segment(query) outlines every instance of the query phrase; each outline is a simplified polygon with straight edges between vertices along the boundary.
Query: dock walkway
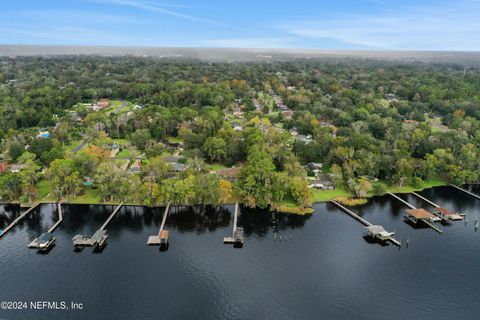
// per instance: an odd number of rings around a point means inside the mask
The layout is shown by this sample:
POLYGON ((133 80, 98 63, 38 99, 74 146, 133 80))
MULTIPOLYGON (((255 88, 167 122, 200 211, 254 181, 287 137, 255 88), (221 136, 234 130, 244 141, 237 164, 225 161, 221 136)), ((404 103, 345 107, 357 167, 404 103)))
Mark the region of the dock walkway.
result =
POLYGON ((436 208, 440 208, 441 207, 437 204, 426 198, 415 192, 412 192, 412 194, 424 201, 431 205, 432 206, 436 208))
POLYGON ((90 246, 98 246, 100 247, 104 245, 108 237, 105 229, 110 222, 113 218, 119 211, 123 205, 123 201, 120 205, 118 205, 102 226, 90 237, 78 234, 73 237, 73 243, 75 247, 90 246))
POLYGON ((11 229, 17 224, 30 213, 41 204, 40 203, 39 201, 38 203, 36 203, 22 214, 18 217, 0 233, 0 239, 11 229))
POLYGON ((450 186, 455 188, 468 194, 469 195, 470 195, 480 200, 480 196, 476 194, 462 188, 456 185, 450 184, 450 186))
POLYGON ((167 245, 168 243, 169 234, 168 230, 165 230, 166 221, 168 216, 170 207, 170 203, 168 203, 166 208, 165 209, 162 220, 158 235, 154 235, 150 236, 149 237, 147 241, 147 245, 163 245, 161 244, 167 245))
POLYGON ((225 237, 224 239, 224 243, 229 244, 239 245, 243 245, 244 241, 244 237, 243 228, 237 227, 239 208, 239 206, 238 201, 235 205, 234 219, 233 224, 232 236, 230 237, 225 237))
POLYGON ((417 208, 401 198, 394 194, 390 192, 387 192, 387 194, 388 194, 400 201, 404 204, 411 209, 417 209, 417 208))
POLYGON ((63 204, 63 200, 62 202, 58 203, 57 207, 58 215, 58 219, 56 223, 47 231, 50 233, 52 233, 60 224, 63 220, 63 214, 61 205, 63 204))
POLYGON ((336 201, 332 200, 331 202, 339 208, 350 216, 364 225, 369 235, 379 239, 383 241, 390 241, 395 245, 401 247, 401 242, 397 240, 393 237, 394 233, 385 231, 382 226, 373 225, 369 222, 352 211, 342 205, 336 201))

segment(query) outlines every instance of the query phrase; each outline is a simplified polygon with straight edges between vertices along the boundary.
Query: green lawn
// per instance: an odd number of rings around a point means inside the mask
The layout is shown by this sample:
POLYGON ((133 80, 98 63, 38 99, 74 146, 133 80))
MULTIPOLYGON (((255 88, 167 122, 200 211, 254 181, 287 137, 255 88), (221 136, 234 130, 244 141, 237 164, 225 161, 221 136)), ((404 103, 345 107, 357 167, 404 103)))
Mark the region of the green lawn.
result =
POLYGON ((334 190, 312 190, 313 197, 313 201, 316 202, 326 202, 334 199, 338 197, 347 197, 352 196, 351 193, 347 192, 347 191, 340 187, 334 190))
POLYGON ((207 170, 212 171, 217 171, 227 169, 231 167, 228 167, 222 164, 216 163, 208 165, 207 166, 207 170))
POLYGON ((127 159, 131 157, 133 156, 131 155, 134 155, 131 150, 127 149, 123 149, 123 150, 119 152, 116 156, 118 158, 123 158, 127 159))
POLYGON ((39 181, 36 186, 38 195, 40 199, 42 199, 46 197, 51 191, 51 187, 50 183, 48 179, 43 179, 39 181))
POLYGON ((100 197, 96 192, 96 190, 91 189, 87 189, 84 195, 78 196, 74 198, 69 199, 70 204, 71 203, 78 204, 99 204, 102 202, 100 197))
POLYGON ((125 146, 128 142, 128 140, 126 139, 122 139, 118 138, 120 139, 114 139, 114 140, 117 144, 121 146, 125 146))
POLYGON ((422 184, 423 185, 417 187, 409 186, 404 186, 401 188, 396 187, 398 186, 388 186, 387 188, 387 192, 398 193, 408 193, 417 191, 421 191, 421 190, 438 186, 446 185, 448 183, 440 179, 431 179, 426 181, 422 184))
MULTIPOLYGON (((440 179, 432 179, 426 181, 420 186, 416 187, 410 186, 404 186, 401 188, 396 187, 398 186, 392 185, 388 186, 385 192, 398 193, 409 193, 419 191, 437 186, 440 186, 448 184, 446 182, 440 179)), ((341 187, 340 187, 335 190, 324 190, 326 191, 318 190, 312 190, 313 198, 313 202, 326 202, 334 199, 337 197, 350 197, 353 195, 341 187)), ((375 194, 372 192, 366 197, 370 197, 381 194, 375 194)))
POLYGON ((183 143, 183 139, 180 137, 167 137, 168 142, 173 143, 183 143))

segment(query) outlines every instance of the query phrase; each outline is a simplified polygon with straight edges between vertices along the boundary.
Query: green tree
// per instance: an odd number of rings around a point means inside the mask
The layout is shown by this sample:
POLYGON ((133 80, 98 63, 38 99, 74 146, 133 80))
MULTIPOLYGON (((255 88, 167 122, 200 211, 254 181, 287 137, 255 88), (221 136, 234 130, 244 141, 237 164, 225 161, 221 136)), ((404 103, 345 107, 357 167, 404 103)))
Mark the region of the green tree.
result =
POLYGON ((69 196, 73 196, 77 194, 81 189, 81 185, 82 181, 79 176, 79 172, 75 171, 75 166, 73 161, 69 159, 57 159, 52 162, 46 173, 47 177, 50 182, 53 194, 57 200, 65 199, 69 196))
POLYGON ((261 150, 257 145, 250 148, 246 164, 241 170, 240 181, 241 194, 246 204, 251 207, 267 208, 271 203, 272 191, 272 186, 275 169, 272 159, 269 154, 261 150))
POLYGON ((210 137, 206 140, 206 141, 204 145, 204 150, 205 154, 210 161, 210 162, 217 161, 221 162, 220 161, 225 158, 226 154, 226 143, 222 138, 210 137))

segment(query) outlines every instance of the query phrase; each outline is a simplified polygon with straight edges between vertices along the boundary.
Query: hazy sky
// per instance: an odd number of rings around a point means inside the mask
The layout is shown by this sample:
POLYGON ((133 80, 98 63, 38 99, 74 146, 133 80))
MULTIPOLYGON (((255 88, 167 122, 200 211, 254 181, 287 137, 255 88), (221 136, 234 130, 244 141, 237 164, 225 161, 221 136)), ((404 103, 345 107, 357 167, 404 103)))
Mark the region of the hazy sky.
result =
POLYGON ((421 50, 471 50, 480 51, 480 0, 337 0, 333 1, 311 0, 282 1, 278 0, 196 0, 9 0, 0 2, 0 44, 102 45, 135 46, 217 47, 270 48, 368 49, 421 50))

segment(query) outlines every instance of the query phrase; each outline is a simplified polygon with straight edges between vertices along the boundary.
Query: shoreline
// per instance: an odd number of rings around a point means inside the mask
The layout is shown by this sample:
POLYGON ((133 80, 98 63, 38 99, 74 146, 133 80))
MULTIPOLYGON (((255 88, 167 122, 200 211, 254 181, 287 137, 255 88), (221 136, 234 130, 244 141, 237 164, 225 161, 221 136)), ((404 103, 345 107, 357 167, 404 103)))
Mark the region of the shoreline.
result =
MULTIPOLYGON (((311 207, 301 208, 288 202, 284 202, 278 209, 273 211, 281 213, 302 215, 314 213, 313 205, 320 203, 325 203, 335 199, 340 196, 345 196, 349 197, 353 196, 341 188, 337 190, 321 191, 313 191, 314 199, 311 207), (322 198, 318 200, 318 194, 322 194, 322 198), (317 195, 317 199, 315 199, 315 195, 317 195)), ((406 186, 399 188, 392 186, 387 187, 385 191, 381 193, 371 192, 361 199, 369 199, 375 196, 381 196, 385 195, 389 192, 396 193, 408 193, 420 191, 434 187, 447 186, 450 184, 442 180, 431 180, 425 182, 422 186, 418 187, 406 186)), ((76 199, 68 200, 61 200, 65 204, 88 205, 109 205, 113 206, 118 205, 122 202, 107 202, 82 200, 77 197, 76 199)), ((41 204, 54 204, 59 203, 59 201, 47 199, 46 198, 29 204, 18 201, 4 202, 0 200, 0 204, 18 204, 22 207, 28 207, 38 202, 41 204)), ((149 206, 141 203, 124 203, 124 206, 138 206, 154 208, 159 208, 167 206, 165 205, 149 206)), ((234 205, 236 202, 222 204, 216 206, 221 206, 234 205)), ((201 204, 187 204, 189 205, 177 205, 180 206, 196 206, 201 204)), ((243 204, 240 200, 239 204, 243 204)), ((203 205, 210 205, 208 204, 202 204, 203 205)))

